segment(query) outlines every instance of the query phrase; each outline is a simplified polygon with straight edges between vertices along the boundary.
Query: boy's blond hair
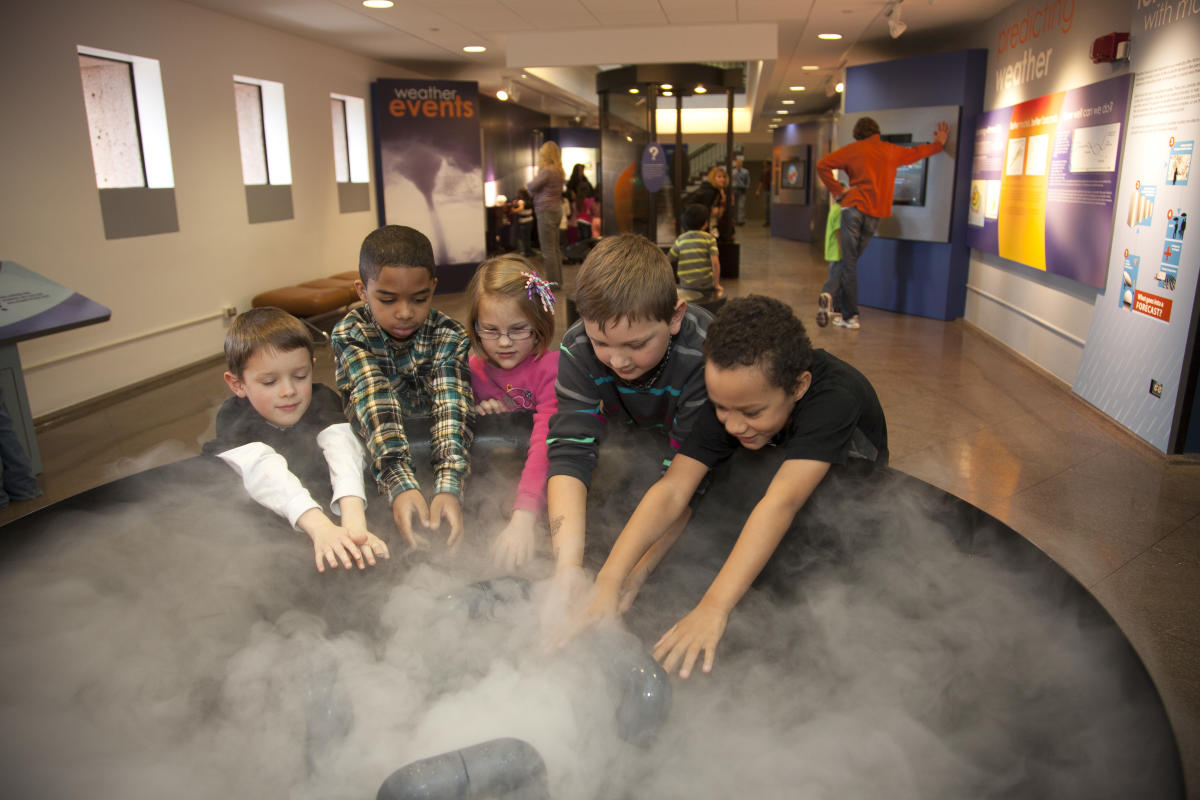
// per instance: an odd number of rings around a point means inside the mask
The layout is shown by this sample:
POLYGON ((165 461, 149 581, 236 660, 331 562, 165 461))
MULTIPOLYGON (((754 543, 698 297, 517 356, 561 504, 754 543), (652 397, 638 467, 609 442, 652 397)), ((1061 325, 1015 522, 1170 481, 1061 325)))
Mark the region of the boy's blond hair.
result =
POLYGON ((630 322, 644 320, 670 322, 679 301, 672 266, 661 248, 641 235, 626 233, 602 238, 588 254, 579 271, 576 283, 576 305, 580 317, 598 325, 602 332, 611 323, 625 320, 630 322))
POLYGON ((537 275, 536 271, 524 257, 514 254, 505 254, 485 261, 478 268, 466 290, 470 302, 467 327, 469 336, 478 353, 485 354, 476 327, 478 320, 480 300, 487 295, 497 295, 515 300, 534 331, 537 341, 535 351, 539 354, 544 353, 553 338, 554 328, 554 312, 545 310, 537 293, 530 293, 529 288, 530 275, 537 275))
POLYGON ((312 337, 305 323, 289 313, 274 307, 263 307, 249 310, 237 316, 231 325, 226 337, 224 347, 229 372, 241 380, 247 363, 254 354, 265 348, 284 353, 303 348, 307 349, 310 359, 315 354, 312 337))

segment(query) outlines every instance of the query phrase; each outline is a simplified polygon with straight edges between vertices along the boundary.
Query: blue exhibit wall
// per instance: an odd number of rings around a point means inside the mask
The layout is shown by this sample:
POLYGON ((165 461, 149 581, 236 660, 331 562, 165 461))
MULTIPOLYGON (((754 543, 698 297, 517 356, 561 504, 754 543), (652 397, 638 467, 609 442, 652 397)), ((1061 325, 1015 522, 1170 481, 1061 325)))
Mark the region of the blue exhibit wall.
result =
POLYGON ((848 113, 943 105, 959 105, 962 109, 960 125, 950 133, 956 162, 955 197, 949 243, 923 242, 876 238, 858 262, 860 305, 950 321, 964 314, 969 251, 966 236, 969 185, 977 119, 982 110, 986 76, 987 50, 970 49, 847 68, 844 110, 848 113))
POLYGON ((824 219, 822 219, 819 231, 814 228, 814 216, 817 210, 816 172, 815 163, 819 155, 821 131, 827 128, 817 121, 785 125, 776 132, 774 139, 772 190, 770 216, 771 236, 806 242, 824 238, 824 219), (779 187, 780 153, 790 147, 811 145, 807 176, 809 190, 805 199, 792 198, 782 192, 779 187))

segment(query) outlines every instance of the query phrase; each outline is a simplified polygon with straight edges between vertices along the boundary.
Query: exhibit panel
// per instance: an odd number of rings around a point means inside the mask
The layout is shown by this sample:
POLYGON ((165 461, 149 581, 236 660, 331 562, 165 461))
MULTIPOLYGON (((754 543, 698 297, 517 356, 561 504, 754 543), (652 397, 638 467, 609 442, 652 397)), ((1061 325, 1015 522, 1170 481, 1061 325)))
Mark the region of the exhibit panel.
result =
POLYGON ((1195 142, 1200 140, 1200 81, 1200 14, 1177 14, 1175 5, 1159 2, 1139 3, 1135 9, 1131 64, 1134 75, 1116 202, 1111 249, 1098 262, 1108 270, 1103 295, 1098 296, 1073 391, 1162 452, 1184 452, 1189 427, 1200 423, 1191 412, 1195 382, 1198 273, 1196 234, 1187 235, 1187 217, 1200 203, 1200 181, 1190 180, 1195 142))

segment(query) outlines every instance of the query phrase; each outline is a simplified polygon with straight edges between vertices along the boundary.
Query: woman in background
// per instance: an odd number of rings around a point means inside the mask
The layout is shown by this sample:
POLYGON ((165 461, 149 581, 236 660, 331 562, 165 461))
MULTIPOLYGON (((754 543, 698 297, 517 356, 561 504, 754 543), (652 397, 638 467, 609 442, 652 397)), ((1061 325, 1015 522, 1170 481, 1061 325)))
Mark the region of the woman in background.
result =
POLYGON ((562 288, 562 273, 561 252, 559 246, 559 230, 562 219, 563 189, 565 174, 561 161, 561 155, 558 145, 552 141, 546 141, 539 150, 537 175, 525 186, 533 197, 537 227, 544 264, 543 272, 547 280, 562 288))

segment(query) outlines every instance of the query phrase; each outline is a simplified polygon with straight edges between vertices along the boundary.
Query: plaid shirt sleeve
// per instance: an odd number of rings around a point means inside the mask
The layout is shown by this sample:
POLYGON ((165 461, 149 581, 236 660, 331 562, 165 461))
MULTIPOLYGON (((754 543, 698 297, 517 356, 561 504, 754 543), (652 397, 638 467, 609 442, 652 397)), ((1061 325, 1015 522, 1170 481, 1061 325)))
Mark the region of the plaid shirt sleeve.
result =
POLYGON ((438 327, 434 343, 430 381, 432 397, 431 452, 435 478, 435 493, 451 493, 461 498, 463 480, 469 469, 469 449, 471 444, 474 401, 469 368, 469 341, 460 325, 448 319, 447 324, 438 327))
POLYGON ((420 488, 412 469, 412 460, 403 426, 401 409, 380 361, 386 357, 386 343, 372 341, 371 333, 352 312, 336 326, 332 338, 332 347, 336 363, 336 381, 338 388, 346 399, 346 414, 359 436, 364 440, 374 476, 381 492, 387 495, 390 503, 399 494, 407 490, 420 488))

